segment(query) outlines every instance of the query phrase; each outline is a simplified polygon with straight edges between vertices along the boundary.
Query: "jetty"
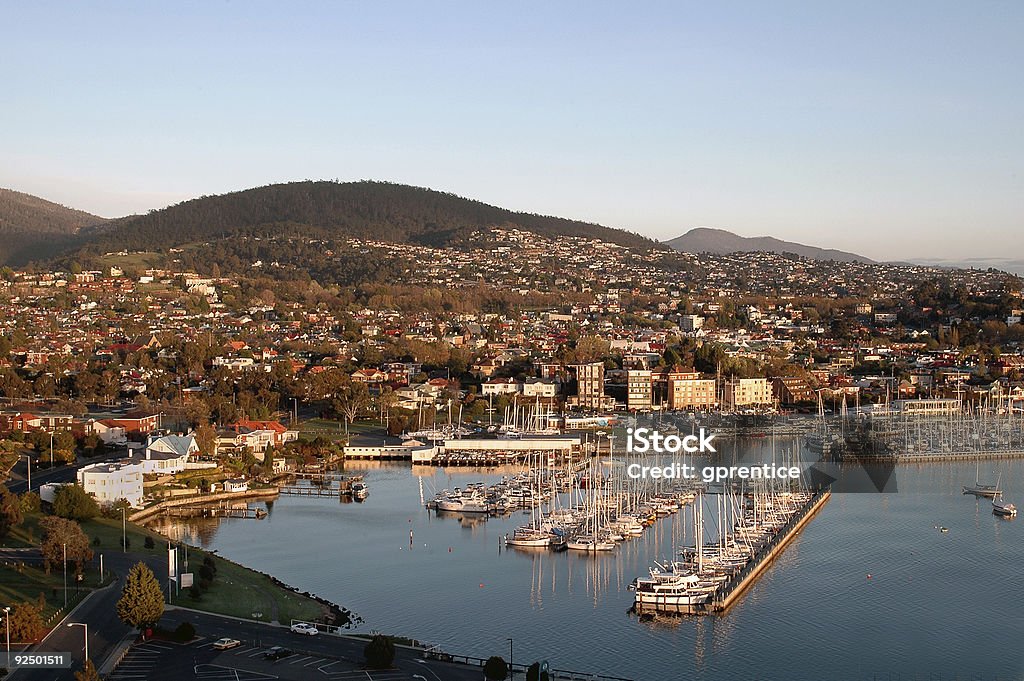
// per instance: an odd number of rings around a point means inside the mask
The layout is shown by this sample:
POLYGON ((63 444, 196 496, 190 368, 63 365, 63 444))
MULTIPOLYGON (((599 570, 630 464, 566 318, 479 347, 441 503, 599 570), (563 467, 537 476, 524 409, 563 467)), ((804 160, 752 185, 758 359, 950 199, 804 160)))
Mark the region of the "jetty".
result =
POLYGON ((823 506, 831 496, 830 490, 826 488, 816 492, 776 535, 772 540, 755 555, 747 566, 722 586, 711 604, 711 612, 722 613, 729 609, 746 590, 753 584, 756 579, 774 560, 800 531, 823 506))

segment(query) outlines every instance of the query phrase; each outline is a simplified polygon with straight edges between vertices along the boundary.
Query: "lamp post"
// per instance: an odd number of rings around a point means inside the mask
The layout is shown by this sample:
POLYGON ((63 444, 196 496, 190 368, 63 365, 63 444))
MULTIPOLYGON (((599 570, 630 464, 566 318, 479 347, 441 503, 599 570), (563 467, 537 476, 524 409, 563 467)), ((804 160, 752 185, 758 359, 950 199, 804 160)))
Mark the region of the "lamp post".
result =
POLYGON ((54 456, 53 433, 52 430, 49 434, 50 438, 50 469, 53 469, 54 456))
POLYGON ((27 477, 27 491, 31 491, 31 455, 24 455, 27 461, 27 468, 28 472, 27 477))
POLYGON ((509 655, 509 680, 514 679, 514 673, 512 665, 513 655, 513 638, 508 638, 510 654, 509 655))
POLYGON ((126 510, 124 506, 121 507, 122 517, 122 541, 123 553, 126 553, 127 546, 126 537, 126 510))
POLYGON ((64 601, 64 606, 66 610, 67 604, 67 566, 66 547, 66 543, 62 544, 63 550, 63 579, 64 601))
POLYGON ((11 607, 3 607, 4 621, 6 628, 6 653, 7 661, 6 666, 9 671, 11 666, 10 657, 10 629, 9 618, 11 607))
POLYGON ((80 626, 84 628, 84 656, 83 665, 89 660, 88 643, 88 627, 87 623, 76 623, 72 622, 67 624, 67 627, 71 627, 80 626))

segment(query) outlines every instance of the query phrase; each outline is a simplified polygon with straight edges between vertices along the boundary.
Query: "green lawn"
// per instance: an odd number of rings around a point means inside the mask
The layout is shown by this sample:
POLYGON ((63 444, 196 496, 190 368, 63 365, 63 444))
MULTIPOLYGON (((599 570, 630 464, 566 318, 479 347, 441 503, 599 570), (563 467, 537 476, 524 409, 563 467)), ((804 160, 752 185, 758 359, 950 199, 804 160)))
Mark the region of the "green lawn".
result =
MULTIPOLYGON (((288 624, 293 619, 312 621, 323 618, 325 607, 309 597, 284 589, 273 582, 269 577, 222 558, 214 557, 217 570, 215 581, 197 602, 185 590, 175 599, 174 605, 243 618, 258 619, 269 622, 276 618, 279 622, 288 624)), ((190 569, 195 573, 198 584, 198 570, 206 554, 196 549, 189 549, 190 569)))
MULTIPOLYGON (((0 562, 0 603, 7 605, 28 601, 35 602, 41 593, 47 602, 42 616, 46 619, 64 605, 64 571, 55 566, 47 576, 42 566, 23 564, 12 560, 0 562)), ((85 569, 82 582, 76 583, 73 572, 73 565, 69 563, 67 601, 70 607, 94 588, 100 586, 98 569, 85 569)), ((105 582, 109 583, 111 576, 107 573, 105 582)))
MULTIPOLYGON (((94 552, 103 552, 121 549, 122 527, 121 518, 111 519, 99 517, 80 523, 84 532, 90 539, 94 552)), ((42 539, 42 532, 39 528, 39 521, 46 515, 42 513, 26 514, 23 523, 12 530, 8 536, 0 543, 1 547, 12 548, 37 547, 42 539)), ((166 551, 166 538, 141 526, 127 523, 128 549, 133 552, 158 554, 166 551), (145 539, 148 535, 154 539, 154 548, 145 549, 145 539)))

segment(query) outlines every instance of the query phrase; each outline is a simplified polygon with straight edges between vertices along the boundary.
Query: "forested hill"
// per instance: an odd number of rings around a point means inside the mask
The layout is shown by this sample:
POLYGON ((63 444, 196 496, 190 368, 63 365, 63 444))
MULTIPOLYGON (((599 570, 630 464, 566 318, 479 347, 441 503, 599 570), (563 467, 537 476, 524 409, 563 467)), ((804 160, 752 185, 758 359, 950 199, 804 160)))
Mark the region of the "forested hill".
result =
POLYGON ((44 256, 71 242, 73 234, 85 227, 104 222, 103 218, 42 199, 32 195, 7 189, 0 188, 0 262, 21 261, 44 256))
POLYGON ((661 245, 638 234, 567 219, 515 212, 447 193, 405 185, 368 181, 349 183, 308 181, 265 186, 221 195, 201 197, 143 215, 115 220, 82 245, 92 254, 115 250, 155 250, 234 235, 320 236, 331 237, 350 236, 358 238, 439 246, 455 243, 475 229, 492 226, 515 227, 547 236, 570 235, 597 238, 627 246, 658 249, 661 245))

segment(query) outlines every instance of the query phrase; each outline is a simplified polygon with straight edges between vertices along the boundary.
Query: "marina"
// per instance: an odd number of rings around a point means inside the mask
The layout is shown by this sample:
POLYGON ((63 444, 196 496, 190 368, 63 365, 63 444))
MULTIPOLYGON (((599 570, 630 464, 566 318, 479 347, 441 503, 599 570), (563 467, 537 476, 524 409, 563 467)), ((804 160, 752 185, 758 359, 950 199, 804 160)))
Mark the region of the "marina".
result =
MULTIPOLYGON (((1024 528, 1019 519, 995 516, 990 500, 962 494, 962 486, 977 479, 975 461, 899 465, 899 494, 832 494, 732 598, 726 610, 713 617, 632 612, 635 596, 628 585, 656 562, 666 565, 681 558, 679 548, 694 545, 693 504, 659 519, 638 535, 603 553, 507 547, 503 538, 532 521, 530 508, 499 515, 429 511, 420 502, 419 487, 441 490, 481 483, 486 487, 525 472, 521 469, 414 469, 393 462, 362 471, 373 492, 365 504, 339 504, 328 499, 281 496, 259 523, 233 519, 159 519, 155 526, 168 534, 203 546, 356 610, 372 628, 433 642, 446 652, 486 658, 515 635, 516 660, 550 659, 556 668, 592 669, 613 676, 654 679, 673 669, 700 681, 757 678, 767 658, 780 674, 795 680, 895 678, 913 679, 923 658, 952 676, 1011 679, 1020 669, 1007 653, 1024 634, 1024 625, 1004 619, 1005 627, 993 632, 989 620, 1015 597, 1024 550, 1024 528), (317 545, 318 562, 299 560, 286 538, 307 537, 317 545), (798 656, 811 632, 820 656, 798 656), (942 641, 971 640, 971 655, 942 641), (629 662, 614 651, 634 651, 629 662), (936 616, 944 620, 940 632, 932 625, 936 616)), ((981 481, 1001 479, 1008 500, 1019 500, 1024 461, 981 462, 981 481)), ((748 441, 737 454, 770 460, 771 444, 748 441)), ((709 523, 719 495, 706 495, 709 523)))

